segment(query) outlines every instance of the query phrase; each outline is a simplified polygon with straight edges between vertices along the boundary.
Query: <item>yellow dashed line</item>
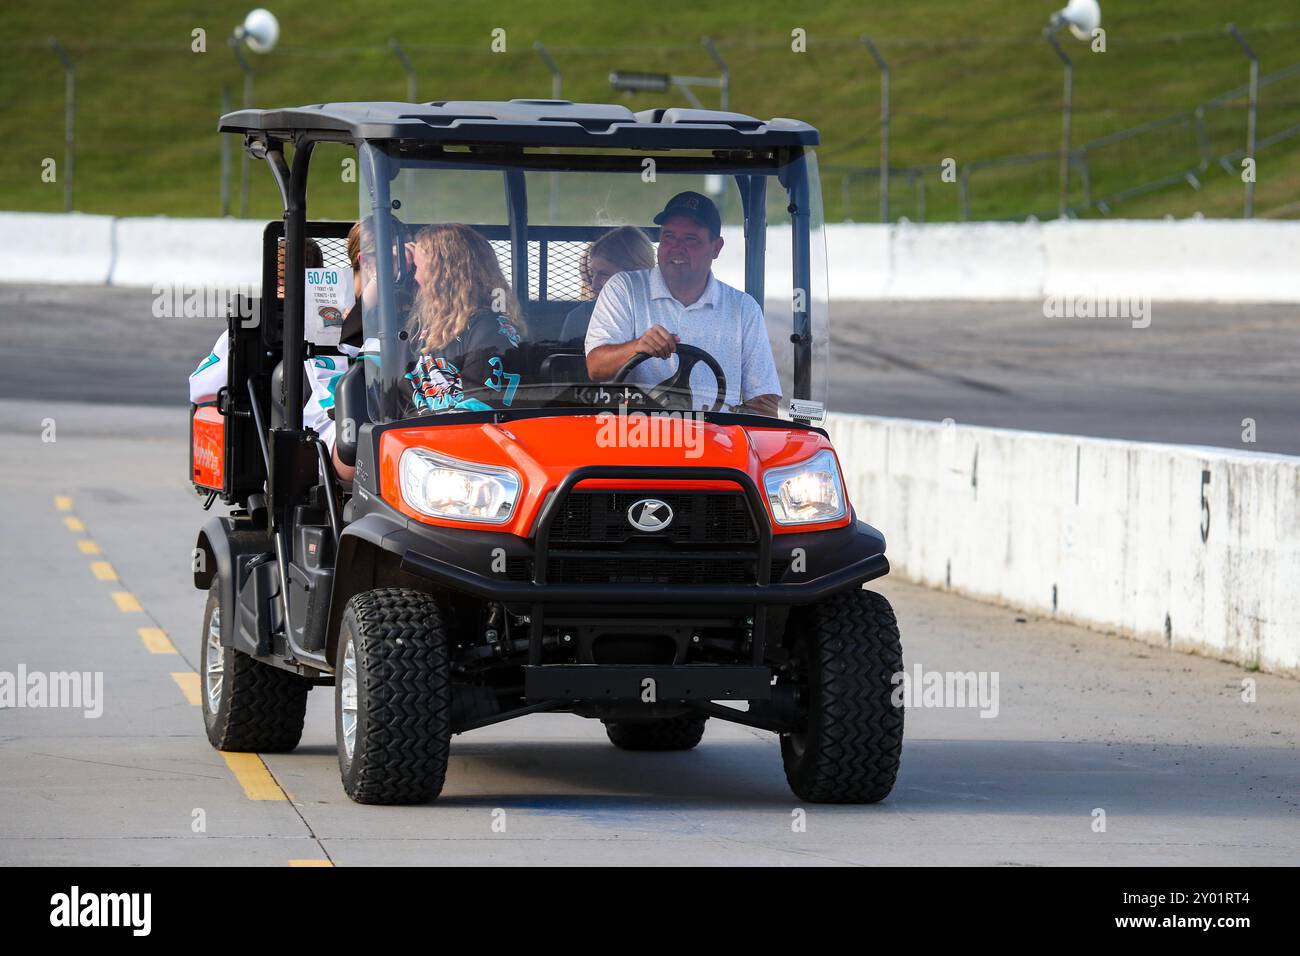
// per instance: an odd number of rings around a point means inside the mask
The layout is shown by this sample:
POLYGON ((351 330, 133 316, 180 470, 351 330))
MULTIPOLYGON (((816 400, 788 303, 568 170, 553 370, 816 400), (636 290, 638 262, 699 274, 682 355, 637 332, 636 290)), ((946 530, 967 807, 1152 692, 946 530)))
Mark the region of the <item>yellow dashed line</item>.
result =
MULTIPOLYGON (((252 753, 235 753, 223 752, 222 756, 242 787, 247 798, 251 800, 264 801, 284 801, 288 798, 274 779, 258 754, 252 753)), ((197 674, 194 675, 197 687, 197 674)))
POLYGON ((155 627, 142 627, 138 629, 138 634, 149 652, 155 654, 176 654, 177 650, 167 636, 163 629, 155 627))
POLYGON ((199 706, 201 702, 200 693, 200 682, 198 673, 192 672, 173 672, 171 676, 182 692, 190 705, 199 706))
POLYGON ((311 859, 297 859, 288 861, 288 866, 293 867, 333 867, 334 865, 331 861, 327 860, 311 859))
POLYGON ((128 592, 119 591, 112 593, 112 597, 120 611, 125 612, 142 612, 143 609, 138 600, 134 595, 128 592))
MULTIPOLYGON (((284 801, 288 799, 258 755, 247 753, 222 753, 224 760, 240 784, 248 799, 260 801, 284 801)), ((139 627, 137 633, 147 650, 155 654, 177 654, 176 649, 161 627, 139 627)), ((201 682, 197 672, 173 672, 171 676, 190 706, 201 706, 201 682)), ((144 612, 140 602, 131 592, 115 591, 111 596, 122 613, 144 612)), ((98 580, 117 581, 117 574, 109 561, 92 561, 89 568, 98 580)), ((288 861, 291 867, 333 867, 329 860, 302 859, 288 861)), ((80 539, 77 543, 81 553, 89 555, 101 554, 99 546, 92 539, 80 539)), ((85 532, 85 526, 77 516, 64 516, 64 525, 72 532, 85 532)), ((71 511, 73 504, 70 496, 54 496, 55 508, 60 511, 71 511)))

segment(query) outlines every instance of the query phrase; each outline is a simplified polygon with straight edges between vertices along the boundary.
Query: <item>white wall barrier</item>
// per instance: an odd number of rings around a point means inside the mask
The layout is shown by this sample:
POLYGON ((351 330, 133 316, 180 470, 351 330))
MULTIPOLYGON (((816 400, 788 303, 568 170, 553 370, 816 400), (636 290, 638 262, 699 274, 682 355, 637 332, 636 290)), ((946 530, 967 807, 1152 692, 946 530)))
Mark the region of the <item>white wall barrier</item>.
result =
MULTIPOLYGON (((1142 221, 1088 221, 1065 222, 910 224, 829 224, 825 236, 832 300, 908 299, 1031 300, 1054 295, 1137 295, 1159 301, 1300 302, 1300 222, 1220 220, 1142 221)), ((0 213, 0 281, 89 283, 147 287, 159 281, 218 286, 258 282, 259 238, 265 222, 224 219, 124 218, 58 214, 0 213)), ((743 269, 739 227, 728 228, 719 273, 739 285, 743 269)), ((781 260, 782 236, 769 238, 770 288, 789 284, 788 259, 781 260)))
POLYGON ((826 231, 832 300, 1032 300, 1052 296, 1122 295, 1147 296, 1155 302, 1300 302, 1300 222, 1221 220, 1142 221, 1087 221, 1013 223, 829 224, 826 231))
POLYGON ((1300 673, 1300 458, 1202 447, 1150 444, 850 415, 832 416, 829 428, 844 466, 849 495, 861 518, 885 531, 893 571, 915 581, 1154 643, 1280 673, 1300 673))
POLYGON ((219 219, 190 220, 161 217, 147 218, 121 218, 116 221, 117 256, 111 278, 112 285, 150 287, 156 284, 193 284, 222 288, 240 285, 261 286, 261 237, 267 223, 253 220, 219 219))
POLYGON ((113 217, 81 214, 56 214, 0 212, 0 282, 104 284, 109 280, 113 255, 113 217))

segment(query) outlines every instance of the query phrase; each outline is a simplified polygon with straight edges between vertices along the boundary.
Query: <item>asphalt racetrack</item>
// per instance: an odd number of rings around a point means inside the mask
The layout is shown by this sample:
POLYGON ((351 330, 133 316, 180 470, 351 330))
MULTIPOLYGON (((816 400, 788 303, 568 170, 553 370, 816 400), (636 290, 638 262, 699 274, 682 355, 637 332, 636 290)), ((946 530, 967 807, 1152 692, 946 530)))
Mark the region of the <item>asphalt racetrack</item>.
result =
MULTIPOLYGON (((1151 304, 1151 326, 1137 330, 1125 319, 1044 318, 1042 302, 834 303, 832 314, 832 374, 829 410, 1114 438, 1228 447, 1300 455, 1300 310, 1293 305, 1254 306, 1151 304), (1252 420, 1254 443, 1243 441, 1246 419, 1252 420)), ((166 405, 185 402, 185 379, 225 326, 220 319, 156 319, 151 316, 152 293, 144 289, 0 285, 0 398, 166 405)))
MULTIPOLYGON (((196 701, 203 595, 191 586, 190 551, 205 515, 187 480, 185 377, 221 330, 219 321, 151 319, 148 291, 0 286, 0 541, 0 672, 102 672, 99 717, 71 708, 0 708, 0 864, 680 864, 1294 865, 1300 857, 1300 700, 1294 681, 1077 628, 886 578, 875 584, 899 611, 907 669, 998 674, 997 708, 909 706, 901 774, 892 796, 878 806, 802 806, 787 788, 774 735, 712 720, 700 747, 687 753, 634 753, 613 748, 599 723, 567 715, 536 715, 455 737, 446 789, 436 803, 419 808, 352 805, 338 782, 331 689, 312 691, 302 745, 286 755, 222 755, 208 746, 196 701)), ((1034 429, 1300 453, 1296 347, 1300 316, 1293 307, 1158 306, 1146 331, 1109 320, 1044 320, 1036 303, 843 305, 837 313, 836 409, 1034 429), (1242 445, 1240 421, 1256 419, 1258 444, 1242 445)))

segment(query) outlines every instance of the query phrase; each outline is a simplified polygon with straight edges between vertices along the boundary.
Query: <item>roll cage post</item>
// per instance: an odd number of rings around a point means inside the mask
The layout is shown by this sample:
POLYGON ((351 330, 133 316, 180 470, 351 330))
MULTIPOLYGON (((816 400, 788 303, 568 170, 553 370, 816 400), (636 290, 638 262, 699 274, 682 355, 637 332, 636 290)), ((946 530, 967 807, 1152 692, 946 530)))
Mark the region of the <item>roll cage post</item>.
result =
POLYGON ((765 289, 766 219, 766 199, 767 177, 756 175, 737 175, 736 179, 743 207, 745 251, 745 291, 761 305, 764 301, 765 289))
MULTIPOLYGON (((358 147, 363 182, 367 185, 370 197, 377 275, 387 277, 394 276, 393 246, 394 238, 391 227, 391 201, 389 188, 391 163, 385 153, 369 142, 361 142, 358 147)), ((378 281, 376 285, 378 297, 377 306, 380 316, 380 393, 384 405, 383 412, 386 419, 397 418, 395 380, 396 370, 389 368, 395 349, 389 340, 398 333, 397 306, 393 281, 378 281)))
POLYGON ((303 428, 303 405, 298 396, 302 395, 304 374, 303 355, 305 278, 304 251, 306 236, 307 182, 310 159, 315 143, 309 139, 302 139, 296 144, 292 159, 292 166, 285 198, 285 291, 283 317, 284 370, 283 377, 286 395, 291 397, 284 403, 285 427, 293 432, 303 428))
MULTIPOLYGON (((524 172, 518 169, 510 169, 503 172, 511 248, 511 279, 518 299, 526 307, 528 300, 529 279, 528 274, 528 214, 526 180, 524 172)), ((544 276, 539 287, 539 297, 544 297, 545 281, 544 276)))
POLYGON ((789 162, 782 164, 778 175, 789 196, 789 211, 792 221, 792 261, 794 290, 792 343, 794 347, 794 399, 811 399, 812 338, 811 315, 811 278, 809 190, 806 155, 802 149, 790 150, 789 162))

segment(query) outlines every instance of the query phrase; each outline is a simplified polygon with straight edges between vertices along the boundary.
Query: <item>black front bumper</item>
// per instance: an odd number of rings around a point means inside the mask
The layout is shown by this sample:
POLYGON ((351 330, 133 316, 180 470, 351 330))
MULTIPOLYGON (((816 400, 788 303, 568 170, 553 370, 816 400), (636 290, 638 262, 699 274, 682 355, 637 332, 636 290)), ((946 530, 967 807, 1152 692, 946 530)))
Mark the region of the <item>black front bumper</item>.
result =
POLYGON ((870 554, 809 581, 785 584, 692 585, 630 584, 567 584, 531 581, 509 581, 474 573, 445 561, 413 549, 403 553, 401 569, 433 580, 446 587, 485 599, 508 603, 532 604, 599 603, 653 603, 663 601, 694 604, 800 605, 817 603, 839 592, 886 574, 890 568, 884 553, 870 554))

